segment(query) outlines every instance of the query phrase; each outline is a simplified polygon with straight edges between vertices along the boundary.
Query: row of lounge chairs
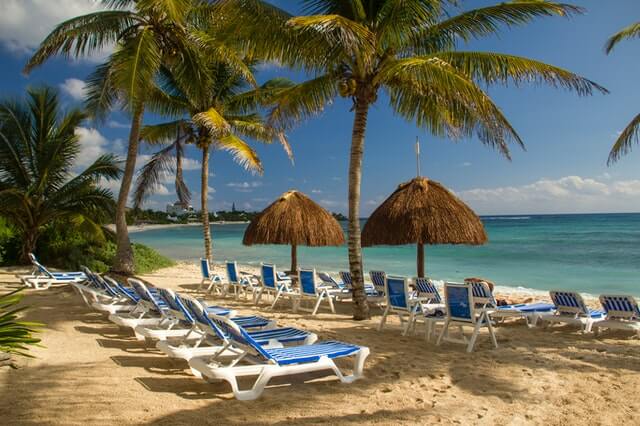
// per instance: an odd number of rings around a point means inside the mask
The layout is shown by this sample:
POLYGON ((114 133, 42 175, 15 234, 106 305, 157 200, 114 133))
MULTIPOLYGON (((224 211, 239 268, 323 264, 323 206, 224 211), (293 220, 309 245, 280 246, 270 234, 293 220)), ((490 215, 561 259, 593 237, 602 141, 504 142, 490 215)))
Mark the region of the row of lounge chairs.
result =
MULTIPOLYGON (((590 332, 595 328, 596 333, 602 328, 614 328, 634 331, 640 337, 640 311, 634 297, 626 295, 600 295, 602 310, 589 309, 579 293, 566 291, 550 291, 550 302, 523 303, 499 306, 486 282, 444 283, 445 298, 441 297, 436 285, 429 278, 414 278, 411 283, 406 277, 388 276, 382 271, 370 271, 371 283, 364 284, 368 300, 385 306, 378 329, 382 330, 389 315, 398 315, 402 325, 403 335, 415 329, 416 323, 425 322, 425 339, 430 340, 439 324, 443 326, 438 337, 438 344, 446 340, 467 343, 467 350, 472 351, 479 331, 486 326, 494 345, 497 346, 493 326, 495 320, 502 321, 511 318, 523 319, 530 328, 542 323, 545 328, 554 323, 574 324, 579 326, 583 332, 590 332), (474 330, 470 338, 455 339, 450 337, 450 326, 455 326, 462 332, 464 326, 471 326, 474 330)), ((299 288, 293 288, 290 277, 276 273, 275 265, 261 264, 261 277, 238 273, 236 262, 225 262, 227 277, 204 275, 205 271, 210 271, 208 262, 202 258, 201 263, 205 280, 210 282, 209 289, 216 288, 221 295, 227 294, 226 286, 233 286, 242 292, 275 293, 272 306, 282 297, 290 297, 294 311, 298 310, 301 300, 313 298, 316 302, 311 314, 315 315, 322 301, 326 300, 332 312, 336 312, 332 301, 351 297, 352 278, 348 272, 339 272, 342 282, 336 281, 331 275, 311 269, 299 269, 298 275, 299 288)), ((259 303, 259 297, 253 301, 259 303)))
POLYGON ((366 347, 335 341, 319 341, 316 334, 293 327, 278 327, 276 321, 259 316, 239 316, 235 310, 219 306, 208 306, 204 301, 166 289, 149 286, 136 279, 129 279, 126 286, 107 276, 100 276, 83 267, 83 273, 87 277, 84 282, 74 281, 70 283, 89 307, 108 314, 108 319, 121 327, 130 328, 138 339, 153 339, 158 341, 157 348, 169 356, 186 360, 195 375, 209 381, 223 380, 229 383, 236 398, 242 400, 251 400, 259 397, 270 380, 275 377, 327 370, 334 373, 343 383, 349 383, 362 377, 365 362, 370 350, 366 347), (346 357, 354 357, 353 373, 345 376, 333 360, 346 357), (257 377, 250 389, 241 389, 237 380, 245 376, 257 377))

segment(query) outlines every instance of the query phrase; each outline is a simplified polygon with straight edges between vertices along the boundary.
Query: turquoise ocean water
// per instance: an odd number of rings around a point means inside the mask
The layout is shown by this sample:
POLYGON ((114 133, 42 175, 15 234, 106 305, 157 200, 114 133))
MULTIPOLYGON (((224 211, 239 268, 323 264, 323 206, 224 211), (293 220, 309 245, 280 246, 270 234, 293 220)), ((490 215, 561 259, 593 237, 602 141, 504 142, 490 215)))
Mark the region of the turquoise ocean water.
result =
MULTIPOLYGON (((489 238, 489 243, 480 247, 458 246, 426 246, 426 271, 430 277, 443 280, 460 280, 468 276, 480 276, 492 280, 499 286, 533 290, 570 289, 596 295, 605 292, 627 293, 640 296, 640 214, 591 214, 575 215, 490 216, 482 218, 489 238)), ((241 243, 246 224, 211 225, 214 241, 214 258, 219 261, 236 260, 240 263, 257 264, 261 261, 276 263, 284 271, 290 264, 290 247, 269 245, 246 247, 241 243)), ((161 230, 152 230, 131 234, 132 240, 154 247, 167 256, 180 260, 196 260, 202 255, 203 247, 200 227, 180 227, 161 230)), ((412 276, 415 272, 416 246, 383 246, 363 249, 365 270, 374 269, 384 270, 388 273, 412 276)), ((322 248, 298 248, 298 265, 334 272, 347 268, 347 251, 345 246, 322 248)))

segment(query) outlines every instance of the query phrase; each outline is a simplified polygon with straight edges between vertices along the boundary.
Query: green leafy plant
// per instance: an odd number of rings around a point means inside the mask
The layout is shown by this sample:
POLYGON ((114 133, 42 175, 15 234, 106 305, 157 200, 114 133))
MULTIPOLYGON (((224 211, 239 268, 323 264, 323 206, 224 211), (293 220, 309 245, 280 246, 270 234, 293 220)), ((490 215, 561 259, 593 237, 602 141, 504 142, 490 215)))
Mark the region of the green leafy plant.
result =
POLYGON ((21 301, 24 295, 20 293, 23 289, 19 289, 14 291, 0 295, 0 352, 34 358, 27 352, 29 349, 28 345, 38 345, 40 339, 33 337, 33 333, 37 333, 38 329, 44 325, 40 323, 19 321, 19 313, 28 308, 26 306, 16 307, 21 301))

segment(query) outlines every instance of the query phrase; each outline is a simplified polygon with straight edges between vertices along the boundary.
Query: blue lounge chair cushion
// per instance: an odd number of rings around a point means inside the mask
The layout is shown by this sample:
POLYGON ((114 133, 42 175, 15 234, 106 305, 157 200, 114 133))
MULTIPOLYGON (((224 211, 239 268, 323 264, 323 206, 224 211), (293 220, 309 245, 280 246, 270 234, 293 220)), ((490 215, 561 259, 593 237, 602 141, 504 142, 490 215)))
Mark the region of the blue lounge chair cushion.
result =
POLYGON ((229 309, 218 306, 208 306, 207 309, 207 313, 209 314, 213 314, 223 316, 227 316, 231 312, 229 309))
POLYGON ((358 346, 335 341, 326 341, 314 344, 281 348, 263 349, 272 359, 280 365, 316 362, 322 357, 327 357, 331 359, 348 356, 362 349, 358 346))
POLYGON ((549 312, 555 310, 555 306, 553 304, 545 303, 532 303, 530 304, 518 304, 498 306, 498 310, 510 310, 517 311, 525 313, 530 312, 549 312))
POLYGON ((285 327, 272 330, 262 330, 249 332, 249 335, 261 345, 267 344, 271 340, 275 339, 282 343, 296 342, 305 340, 310 334, 309 332, 291 327, 285 327))
POLYGON ((258 316, 243 316, 239 317, 235 317, 230 319, 241 327, 246 328, 250 328, 263 327, 268 325, 271 321, 265 318, 258 316))

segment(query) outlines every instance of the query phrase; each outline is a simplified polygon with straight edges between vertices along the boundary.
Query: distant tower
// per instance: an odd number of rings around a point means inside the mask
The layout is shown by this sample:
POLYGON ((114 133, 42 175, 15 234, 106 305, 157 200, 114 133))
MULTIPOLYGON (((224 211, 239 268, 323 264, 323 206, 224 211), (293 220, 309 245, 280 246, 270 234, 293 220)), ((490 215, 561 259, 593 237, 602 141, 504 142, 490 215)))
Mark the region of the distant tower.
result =
POLYGON ((232 206, 232 210, 230 211, 235 212, 236 212, 235 204, 233 201, 232 206))

